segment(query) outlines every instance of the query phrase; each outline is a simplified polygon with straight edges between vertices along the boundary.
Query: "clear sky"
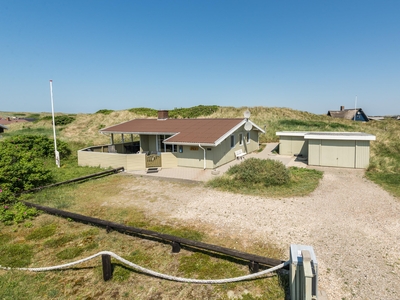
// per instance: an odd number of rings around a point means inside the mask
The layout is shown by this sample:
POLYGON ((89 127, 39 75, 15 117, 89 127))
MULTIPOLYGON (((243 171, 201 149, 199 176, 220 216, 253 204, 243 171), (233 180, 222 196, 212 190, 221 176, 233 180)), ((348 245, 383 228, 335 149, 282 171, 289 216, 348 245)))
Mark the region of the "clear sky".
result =
POLYGON ((287 107, 324 115, 329 110, 338 110, 342 104, 347 108, 361 107, 367 115, 385 115, 400 114, 400 1, 338 0, 293 1, 251 0, 245 1, 169 0, 124 1, 112 0, 51 1, 35 0, 1 0, 0 5, 0 111, 37 112, 51 112, 49 80, 53 79, 54 111, 68 113, 93 113, 100 109, 122 110, 137 107, 148 107, 156 109, 169 109, 199 105, 287 107))

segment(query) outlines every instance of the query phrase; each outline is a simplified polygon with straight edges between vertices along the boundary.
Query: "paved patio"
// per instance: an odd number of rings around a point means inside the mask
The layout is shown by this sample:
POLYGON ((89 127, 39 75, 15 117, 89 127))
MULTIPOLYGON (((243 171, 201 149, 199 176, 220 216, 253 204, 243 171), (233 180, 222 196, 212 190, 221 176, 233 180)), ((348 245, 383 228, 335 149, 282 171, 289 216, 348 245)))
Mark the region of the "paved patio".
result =
MULTIPOLYGON (((232 166, 236 164, 240 163, 244 160, 235 160, 220 167, 215 170, 207 169, 190 168, 186 167, 179 167, 167 169, 162 169, 156 173, 146 173, 146 171, 130 171, 126 173, 142 176, 161 178, 175 179, 179 180, 198 181, 207 181, 211 179, 221 175, 225 172, 232 166)), ((284 165, 288 166, 307 167, 307 163, 304 161, 299 161, 296 157, 290 156, 286 156, 280 155, 273 153, 274 149, 278 146, 278 143, 267 143, 265 148, 260 152, 254 152, 246 155, 245 158, 246 159, 253 157, 263 159, 272 159, 281 161, 284 165)))

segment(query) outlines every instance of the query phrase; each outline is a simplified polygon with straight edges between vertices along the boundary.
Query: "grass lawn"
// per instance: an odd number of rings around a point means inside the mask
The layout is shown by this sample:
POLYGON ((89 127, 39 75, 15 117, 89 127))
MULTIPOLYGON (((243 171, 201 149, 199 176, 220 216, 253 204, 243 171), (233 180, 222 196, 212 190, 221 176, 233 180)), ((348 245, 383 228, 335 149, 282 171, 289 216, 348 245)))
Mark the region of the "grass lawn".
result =
MULTIPOLYGON (((171 254, 171 245, 114 232, 107 233, 104 229, 71 221, 42 213, 33 220, 18 224, 7 226, 0 224, 0 265, 13 267, 42 267, 62 264, 86 257, 103 250, 112 251, 130 261, 146 268, 165 274, 189 278, 210 279, 229 278, 249 274, 247 263, 233 258, 200 251, 190 251, 184 248, 179 254, 171 254)), ((233 294, 244 299, 284 299, 287 286, 287 275, 268 277, 250 281, 220 285, 186 284, 158 279, 133 270, 112 259, 114 269, 112 281, 104 282, 102 278, 101 259, 99 258, 69 269, 39 273, 30 273, 26 271, 0 271, 0 299, 112 299, 116 298, 139 299, 228 299, 228 295, 233 294)), ((240 240, 229 237, 220 238, 207 234, 208 229, 204 227, 200 230, 189 224, 177 224, 172 220, 158 221, 145 213, 143 208, 128 207, 129 209, 101 205, 128 184, 135 184, 137 179, 131 176, 113 175, 78 184, 73 184, 45 190, 29 196, 25 200, 107 220, 184 237, 246 252, 279 259, 284 256, 282 250, 272 245, 256 242, 249 245, 240 240)))

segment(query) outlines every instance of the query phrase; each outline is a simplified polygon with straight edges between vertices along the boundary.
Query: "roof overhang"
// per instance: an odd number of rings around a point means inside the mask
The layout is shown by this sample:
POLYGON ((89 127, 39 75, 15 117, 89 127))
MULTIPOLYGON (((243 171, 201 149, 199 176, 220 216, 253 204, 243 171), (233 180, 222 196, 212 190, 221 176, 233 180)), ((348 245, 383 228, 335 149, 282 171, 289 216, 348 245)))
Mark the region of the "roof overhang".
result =
POLYGON ((222 136, 215 142, 215 146, 217 146, 218 145, 228 137, 233 134, 233 133, 247 122, 251 123, 254 128, 255 126, 255 128, 263 133, 265 133, 266 132, 254 123, 251 121, 247 119, 244 119, 238 124, 230 130, 225 134, 222 136))
POLYGON ((324 140, 367 140, 372 141, 376 140, 376 136, 370 134, 359 132, 303 132, 285 131, 283 132, 277 132, 276 135, 281 136, 302 136, 306 139, 311 140, 319 140, 317 139, 324 140))
POLYGON ((372 141, 376 140, 376 136, 369 134, 358 132, 343 132, 333 133, 329 132, 325 133, 323 132, 319 132, 321 133, 308 133, 303 137, 306 139, 314 140, 318 139, 323 140, 367 140, 372 141))
POLYGON ((283 131, 281 132, 276 132, 276 135, 279 136, 303 136, 309 132, 297 131, 283 131))
POLYGON ((175 135, 178 133, 176 132, 125 132, 121 131, 105 132, 101 130, 99 131, 103 134, 130 134, 147 135, 175 135))
POLYGON ((173 145, 196 146, 200 146, 198 145, 209 147, 214 147, 218 146, 214 143, 210 143, 192 142, 169 142, 166 140, 163 141, 164 144, 173 145))

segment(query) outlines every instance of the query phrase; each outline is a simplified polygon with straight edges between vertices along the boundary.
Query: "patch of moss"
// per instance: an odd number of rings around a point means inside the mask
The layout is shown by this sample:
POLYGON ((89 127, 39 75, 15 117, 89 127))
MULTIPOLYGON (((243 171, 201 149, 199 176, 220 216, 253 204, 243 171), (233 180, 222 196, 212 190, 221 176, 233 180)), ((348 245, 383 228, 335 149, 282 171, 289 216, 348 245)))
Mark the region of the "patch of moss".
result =
POLYGON ((25 244, 5 244, 0 246, 0 265, 7 267, 25 267, 29 265, 33 256, 33 246, 25 244))
POLYGON ((54 235, 57 229, 57 225, 55 224, 49 224, 42 227, 36 229, 26 236, 26 240, 38 240, 42 239, 47 238, 54 235))
POLYGON ((72 259, 77 257, 81 254, 83 253, 84 249, 80 247, 69 247, 57 253, 56 256, 59 259, 63 259, 61 260, 68 259, 72 259))

